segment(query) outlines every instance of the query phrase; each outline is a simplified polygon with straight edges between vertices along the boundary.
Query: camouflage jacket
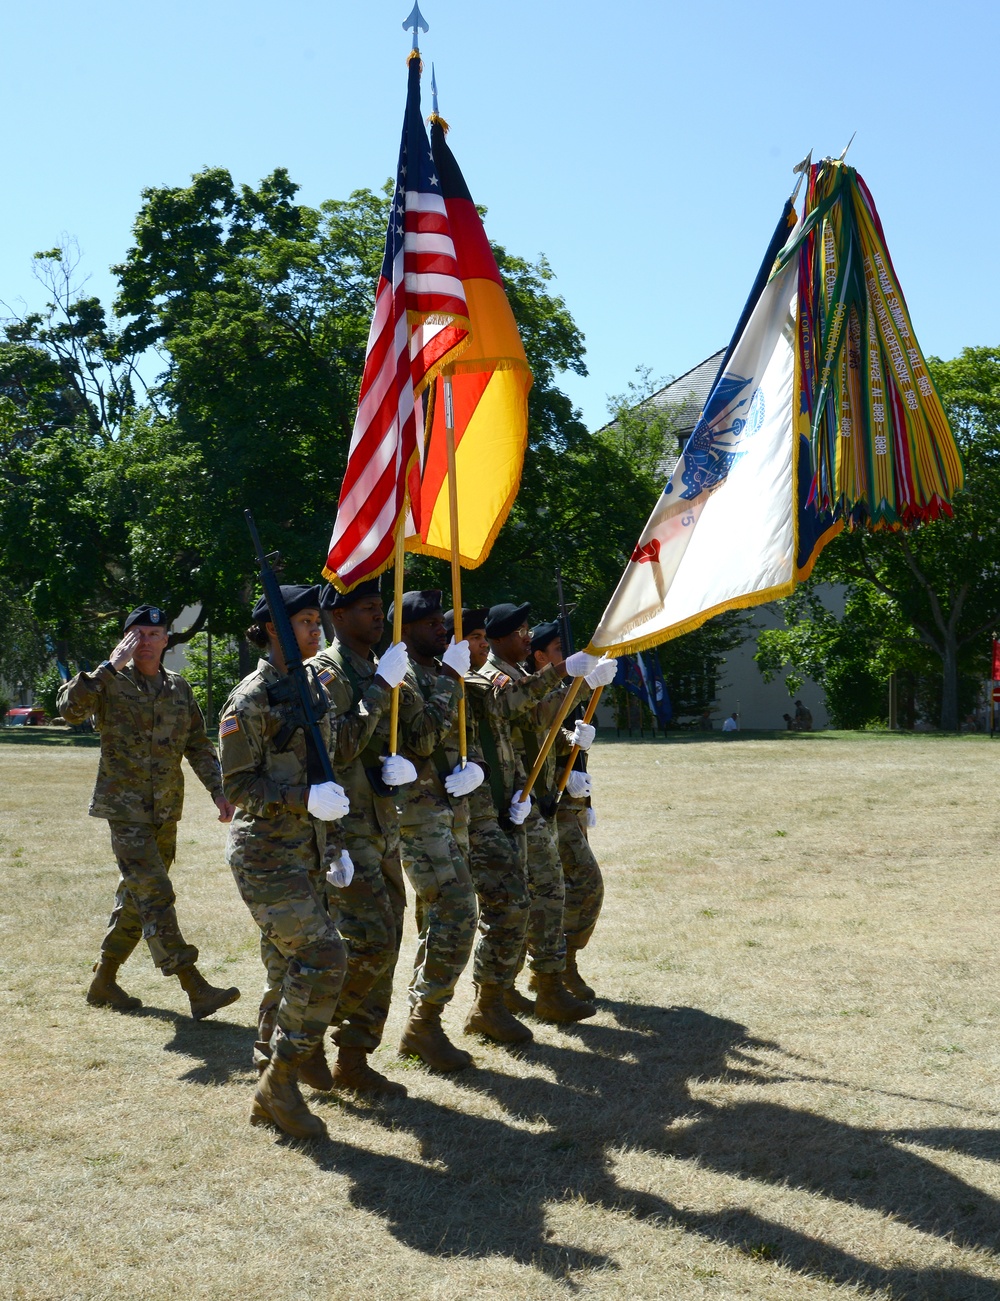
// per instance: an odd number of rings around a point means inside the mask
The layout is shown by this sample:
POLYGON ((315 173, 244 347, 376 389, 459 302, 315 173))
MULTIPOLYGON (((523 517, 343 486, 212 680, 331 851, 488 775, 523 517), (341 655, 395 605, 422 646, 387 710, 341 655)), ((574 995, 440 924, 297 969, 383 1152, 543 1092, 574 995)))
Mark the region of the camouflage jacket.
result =
POLYGON ((472 818, 505 815, 516 790, 521 789, 527 779, 522 752, 514 745, 514 722, 523 718, 534 719, 543 702, 552 694, 557 702, 548 718, 553 717, 561 695, 561 678, 550 665, 540 674, 529 675, 522 670, 508 665, 492 654, 481 669, 470 671, 466 678, 466 687, 471 713, 476 719, 481 735, 481 747, 491 766, 490 780, 472 794, 472 818), (496 753, 497 767, 493 767, 493 749, 496 753))
POLYGON ((363 658, 337 639, 315 657, 312 662, 321 673, 330 675, 325 683, 332 700, 334 714, 340 717, 354 710, 378 714, 377 725, 364 744, 347 756, 345 746, 339 745, 335 766, 335 778, 344 787, 351 804, 350 813, 339 823, 345 832, 359 837, 392 836, 398 828, 398 817, 392 793, 381 781, 381 759, 388 753, 390 690, 374 680, 378 664, 377 657, 363 658))
MULTIPOLYGON (((227 862, 253 871, 295 867, 319 868, 329 835, 339 841, 338 823, 327 824, 312 817, 305 808, 309 785, 323 780, 319 774, 310 775, 306 734, 297 729, 283 750, 276 749, 275 739, 286 723, 284 707, 270 700, 268 689, 281 681, 281 675, 271 662, 261 659, 257 668, 233 690, 222 712, 219 734, 225 796, 237 806, 227 841, 227 862)), ((358 711, 338 718, 329 709, 318 723, 333 766, 366 744, 379 718, 378 712, 358 711)), ((311 660, 307 665, 317 694, 326 694, 325 669, 317 669, 311 660)))
POLYGON ((222 779, 215 750, 206 734, 203 717, 189 684, 177 674, 164 670, 153 680, 131 666, 117 672, 108 665, 91 672, 81 672, 59 689, 58 708, 61 716, 74 725, 93 715, 101 736, 101 752, 96 783, 89 810, 91 816, 158 826, 181 819, 184 785, 181 760, 185 756, 212 797, 222 796, 222 779))
MULTIPOLYGON (((400 689, 399 732, 399 751, 417 767, 418 780, 396 789, 395 800, 401 825, 416 825, 434 816, 446 815, 454 819, 468 820, 468 797, 453 800, 444 789, 443 780, 459 763, 458 708, 461 684, 453 678, 416 663, 412 659, 400 689)), ((480 751, 473 718, 467 710, 467 757, 485 767, 480 751)))

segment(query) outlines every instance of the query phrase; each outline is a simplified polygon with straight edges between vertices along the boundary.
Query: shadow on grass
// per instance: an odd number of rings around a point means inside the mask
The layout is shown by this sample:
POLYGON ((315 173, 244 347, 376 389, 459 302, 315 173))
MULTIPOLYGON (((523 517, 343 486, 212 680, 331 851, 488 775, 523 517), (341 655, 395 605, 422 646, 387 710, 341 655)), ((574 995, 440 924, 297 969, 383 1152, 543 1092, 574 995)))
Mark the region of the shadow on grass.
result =
POLYGON ((581 1269, 616 1269, 616 1261, 558 1240, 546 1222, 550 1206, 577 1202, 649 1223, 668 1224, 738 1250, 753 1259, 841 1284, 884 1289, 891 1296, 968 1301, 997 1297, 996 1282, 959 1270, 880 1267, 842 1248, 739 1207, 697 1215, 652 1192, 630 1188, 616 1173, 617 1152, 668 1155, 726 1175, 783 1188, 790 1186, 833 1201, 869 1210, 946 1241, 989 1252, 998 1248, 1000 1203, 898 1143, 955 1148, 996 1159, 997 1143, 984 1131, 933 1129, 901 1132, 855 1127, 824 1116, 762 1101, 719 1105, 692 1097, 693 1082, 769 1083, 754 1054, 777 1047, 750 1037, 744 1026, 691 1008, 605 1003, 619 1024, 573 1026, 576 1048, 537 1043, 527 1051, 554 1077, 521 1079, 482 1068, 453 1076, 455 1085, 503 1107, 505 1119, 472 1115, 414 1097, 364 1112, 371 1121, 416 1138, 422 1163, 362 1151, 333 1140, 306 1148, 317 1165, 351 1179, 353 1204, 380 1217, 399 1241, 430 1256, 501 1256, 538 1268, 575 1291, 571 1274, 581 1269))
POLYGON ((22 727, 0 727, 0 744, 11 745, 42 746, 98 748, 101 744, 100 735, 96 733, 74 733, 65 728, 53 728, 42 726, 22 727))
POLYGON ((201 1058, 202 1062, 179 1075, 177 1079, 208 1086, 218 1086, 234 1080, 243 1082, 255 1079, 256 1073, 251 1066, 255 1028, 207 1018, 201 1021, 194 1021, 191 1016, 171 1010, 146 1005, 126 1015, 142 1018, 154 1018, 173 1025, 173 1037, 163 1045, 165 1051, 191 1058, 201 1058))

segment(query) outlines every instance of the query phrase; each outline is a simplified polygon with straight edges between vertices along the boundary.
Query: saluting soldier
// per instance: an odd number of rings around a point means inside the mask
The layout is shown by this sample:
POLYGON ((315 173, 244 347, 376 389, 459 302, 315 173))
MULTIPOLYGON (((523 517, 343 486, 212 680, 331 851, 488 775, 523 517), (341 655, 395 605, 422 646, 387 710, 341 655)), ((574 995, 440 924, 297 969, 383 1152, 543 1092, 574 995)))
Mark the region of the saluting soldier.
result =
MULTIPOLYGON (((365 746, 347 759, 340 745, 333 772, 347 793, 351 809, 338 826, 355 869, 352 881, 335 893, 338 927, 348 947, 348 969, 331 1032, 338 1049, 332 1075, 333 1086, 368 1095, 405 1096, 406 1088, 370 1067, 369 1056, 382 1042, 402 934, 405 908, 405 889, 400 857, 399 823, 393 789, 416 779, 416 769, 403 755, 388 757, 389 711, 386 707, 365 746)), ((405 644, 399 643, 379 659, 374 652, 385 629, 379 578, 362 582, 345 595, 328 586, 323 593, 323 604, 332 622, 336 639, 313 660, 326 682, 336 716, 363 706, 374 683, 397 686, 409 665, 405 644)), ((337 851, 330 845, 326 855, 331 861, 337 851)))
MULTIPOLYGON (((328 1089, 332 1083, 322 1048, 323 1037, 332 1020, 347 967, 344 945, 326 906, 324 864, 328 825, 348 812, 348 799, 339 784, 325 780, 311 733, 289 723, 289 707, 282 689, 288 670, 265 597, 256 604, 246 637, 268 655, 232 692, 222 712, 219 734, 225 792, 236 806, 225 853, 241 896, 261 931, 261 957, 268 978, 259 1016, 259 1036, 255 1055, 263 1071, 254 1097, 251 1124, 271 1123, 292 1136, 309 1138, 324 1135, 326 1125, 305 1106, 297 1081, 328 1089)), ((280 591, 303 661, 315 656, 321 639, 320 586, 282 585, 280 591)), ((323 744, 332 757, 337 747, 327 691, 315 667, 306 663, 323 744)), ((374 727, 386 692, 374 687, 370 712, 357 716, 362 737, 374 727)), ((338 864, 340 879, 350 879, 350 863, 338 864)))
MULTIPOLYGON (((563 869, 565 892, 563 925, 566 943, 566 968, 562 979, 566 987, 578 1000, 593 1001, 596 992, 583 980, 578 967, 578 953, 590 941, 603 905, 604 885, 600 868, 589 842, 588 831, 593 813, 589 803, 592 790, 592 779, 586 768, 587 753, 596 736, 596 728, 571 716, 554 746, 557 759, 565 759, 576 745, 580 749, 565 788, 558 800, 555 819, 559 854, 563 869)), ((531 635, 531 666, 536 674, 549 665, 559 663, 563 657, 560 625, 554 621, 533 627, 531 635)), ((563 765, 557 762, 557 772, 563 765)))
POLYGON ((471 664, 468 642, 450 643, 444 627, 440 590, 405 592, 402 599, 402 630, 411 665, 401 687, 399 711, 399 750, 417 768, 417 781, 398 788, 395 797, 399 816, 402 866, 416 895, 416 918, 419 941, 409 993, 410 1012, 399 1047, 402 1055, 416 1055, 435 1071, 461 1070, 472 1063, 470 1054, 452 1044, 441 1025, 441 1015, 470 956, 476 930, 476 899, 468 862, 468 796, 483 780, 485 771, 477 759, 473 724, 467 747, 468 763, 461 767, 458 728, 458 708, 462 679, 471 664))
POLYGON ((234 811, 224 795, 218 759, 205 731, 203 715, 186 680, 162 667, 162 656, 168 645, 168 618, 159 606, 144 604, 133 610, 125 620, 122 640, 93 672, 81 672, 59 689, 58 712, 69 722, 77 725, 93 714, 101 737, 101 755, 89 815, 108 820, 112 845, 121 875, 114 908, 86 999, 92 1004, 129 1012, 142 1004, 117 984, 118 970, 144 937, 155 965, 166 976, 176 976, 189 998, 193 1017, 200 1020, 239 998, 238 988, 217 989, 204 980, 196 965, 198 949, 184 940, 175 913, 175 894, 168 874, 175 857, 177 827, 182 811, 184 788, 181 761, 185 756, 217 806, 221 823, 229 821, 234 811))
MULTIPOLYGON (((525 823, 528 886, 531 902, 525 948, 531 968, 530 989, 537 995, 534 1004, 512 989, 505 996, 512 1011, 532 1012, 541 1019, 557 1022, 572 1022, 595 1015, 594 1005, 571 994, 562 980, 567 966, 564 927, 565 885, 554 825, 555 803, 555 758, 550 752, 534 790, 537 795, 525 823)), ((562 675, 583 676, 589 687, 599 685, 613 667, 584 652, 576 652, 565 661, 549 665, 538 675, 529 674, 522 665, 530 650, 531 639, 527 619, 529 604, 504 603, 491 607, 485 625, 492 652, 483 670, 501 690, 514 683, 523 689, 533 677, 535 690, 545 687, 547 692, 511 719, 511 742, 525 773, 530 772, 563 698, 562 675)))

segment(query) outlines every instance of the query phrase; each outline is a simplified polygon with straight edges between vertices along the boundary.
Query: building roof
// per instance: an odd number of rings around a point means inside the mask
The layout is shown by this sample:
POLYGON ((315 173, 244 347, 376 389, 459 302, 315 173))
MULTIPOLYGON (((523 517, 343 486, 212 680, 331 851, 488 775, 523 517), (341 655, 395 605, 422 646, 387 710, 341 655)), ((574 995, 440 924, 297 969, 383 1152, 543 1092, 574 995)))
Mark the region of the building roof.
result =
POLYGON ((650 406, 657 410, 671 409, 677 423, 675 429, 678 436, 687 435, 693 429, 710 393, 726 351, 724 347, 647 398, 641 406, 650 406))

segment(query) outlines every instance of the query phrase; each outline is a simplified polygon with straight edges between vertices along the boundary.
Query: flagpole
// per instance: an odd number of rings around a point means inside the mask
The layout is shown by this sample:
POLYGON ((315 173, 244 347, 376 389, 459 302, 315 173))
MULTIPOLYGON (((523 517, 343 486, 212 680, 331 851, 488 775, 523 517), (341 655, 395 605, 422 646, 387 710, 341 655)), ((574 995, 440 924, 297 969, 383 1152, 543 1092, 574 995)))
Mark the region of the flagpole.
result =
MULTIPOLYGON (((445 428, 448 472, 452 595, 454 618, 454 639, 456 643, 463 639, 460 553, 459 548, 459 522, 453 397, 451 377, 446 374, 443 379, 445 411, 445 428)), ((463 681, 458 706, 459 753, 462 769, 467 765, 466 700, 463 681)))
MULTIPOLYGON (((397 522, 394 558, 394 594, 392 642, 397 645, 402 639, 402 609, 404 584, 406 500, 404 496, 404 507, 397 522)), ((400 686, 396 685, 391 692, 389 751, 391 755, 397 755, 400 686)))
POLYGON ((520 803, 526 802, 535 782, 540 774, 546 759, 555 741, 559 731, 567 715, 574 704, 583 684, 583 677, 576 677, 567 690, 556 716, 540 749, 531 772, 521 794, 520 803))
MULTIPOLYGON (((565 789, 580 749, 579 745, 574 745, 562 773, 557 786, 557 792, 562 793, 565 789)), ((596 712, 604 687, 602 686, 595 689, 585 711, 582 721, 586 724, 590 724, 596 712)))

